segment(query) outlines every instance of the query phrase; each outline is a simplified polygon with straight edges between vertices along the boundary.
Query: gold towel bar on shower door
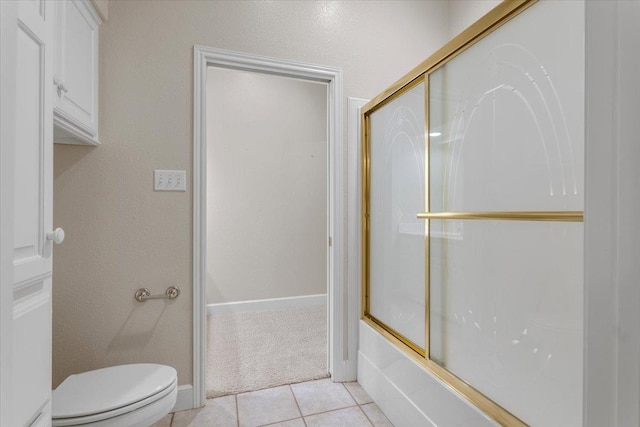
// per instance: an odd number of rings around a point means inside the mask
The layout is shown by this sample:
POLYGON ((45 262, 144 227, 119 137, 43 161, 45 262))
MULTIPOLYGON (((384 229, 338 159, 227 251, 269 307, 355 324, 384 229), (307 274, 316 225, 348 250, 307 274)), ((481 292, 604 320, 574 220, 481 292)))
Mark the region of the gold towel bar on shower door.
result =
POLYGON ((583 211, 494 211, 490 212, 423 212, 417 214, 417 218, 422 219, 459 220, 505 220, 528 221, 553 221, 576 222, 583 222, 583 211))
POLYGON ((177 286, 172 286, 166 289, 165 294, 157 295, 151 295, 149 288, 141 288, 137 290, 134 297, 137 301, 142 302, 152 299, 173 299, 177 298, 180 294, 180 290, 177 286))

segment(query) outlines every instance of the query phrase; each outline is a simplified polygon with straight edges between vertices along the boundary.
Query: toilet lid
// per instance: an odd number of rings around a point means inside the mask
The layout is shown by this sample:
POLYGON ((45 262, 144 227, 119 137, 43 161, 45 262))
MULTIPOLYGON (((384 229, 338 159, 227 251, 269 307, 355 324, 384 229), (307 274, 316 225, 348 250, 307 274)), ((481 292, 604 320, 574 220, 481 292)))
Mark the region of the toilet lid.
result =
POLYGON ((78 417, 102 413, 128 406, 157 394, 175 384, 177 376, 176 370, 168 366, 153 364, 129 364, 100 369, 70 376, 53 392, 52 405, 52 418, 67 418, 78 417))

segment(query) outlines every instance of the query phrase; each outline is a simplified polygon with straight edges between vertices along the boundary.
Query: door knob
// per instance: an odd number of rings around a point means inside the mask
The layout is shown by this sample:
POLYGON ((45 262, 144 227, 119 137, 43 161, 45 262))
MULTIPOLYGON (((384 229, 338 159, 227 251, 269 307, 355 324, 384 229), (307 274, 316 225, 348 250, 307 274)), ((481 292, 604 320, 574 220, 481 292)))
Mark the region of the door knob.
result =
POLYGON ((59 227, 53 231, 46 234, 46 239, 52 241, 56 244, 59 244, 63 242, 65 237, 65 233, 63 229, 59 227))

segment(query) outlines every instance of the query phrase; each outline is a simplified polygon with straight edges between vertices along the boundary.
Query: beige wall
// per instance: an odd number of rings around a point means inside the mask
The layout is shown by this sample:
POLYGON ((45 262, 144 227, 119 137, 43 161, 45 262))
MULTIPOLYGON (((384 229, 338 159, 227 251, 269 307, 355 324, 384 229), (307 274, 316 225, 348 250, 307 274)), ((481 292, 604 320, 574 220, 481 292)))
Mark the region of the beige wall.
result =
POLYGON ((109 19, 100 27, 100 147, 55 146, 54 225, 66 228, 68 240, 56 249, 54 264, 54 387, 69 374, 108 365, 143 361, 171 364, 178 369, 180 384, 191 384, 192 369, 192 238, 192 193, 153 192, 153 169, 185 169, 190 183, 192 166, 193 44, 197 44, 344 68, 344 105, 348 96, 372 98, 442 45, 447 39, 447 6, 445 2, 351 1, 338 2, 114 1, 109 3, 109 19), (162 292, 170 285, 182 286, 183 294, 174 302, 154 301, 139 305, 132 297, 137 288, 147 287, 154 293, 162 292))
POLYGON ((98 13, 105 22, 108 18, 108 0, 91 0, 95 7, 98 13))
POLYGON ((453 38, 469 26, 500 3, 502 0, 448 0, 448 39, 453 38))
POLYGON ((207 86, 207 303, 219 303, 320 294, 327 293, 327 106, 328 84, 247 71, 209 67, 207 86))

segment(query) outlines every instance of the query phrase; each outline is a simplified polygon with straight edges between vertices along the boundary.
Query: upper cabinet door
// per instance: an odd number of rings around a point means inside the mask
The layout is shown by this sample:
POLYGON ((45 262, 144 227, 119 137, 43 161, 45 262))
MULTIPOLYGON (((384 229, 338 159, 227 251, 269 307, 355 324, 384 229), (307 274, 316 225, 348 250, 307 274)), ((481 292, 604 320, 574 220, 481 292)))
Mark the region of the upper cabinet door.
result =
POLYGON ((100 19, 92 4, 88 1, 72 0, 56 2, 56 42, 55 69, 53 81, 54 89, 54 104, 55 142, 64 143, 98 145, 98 29, 100 19))

